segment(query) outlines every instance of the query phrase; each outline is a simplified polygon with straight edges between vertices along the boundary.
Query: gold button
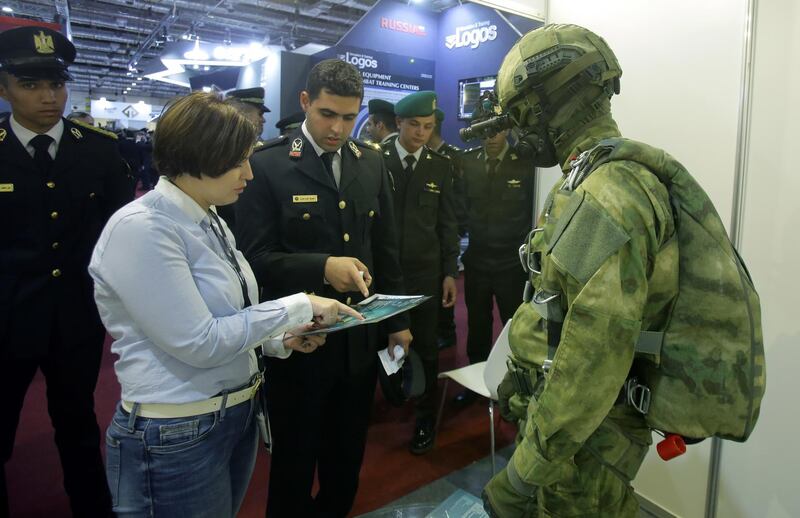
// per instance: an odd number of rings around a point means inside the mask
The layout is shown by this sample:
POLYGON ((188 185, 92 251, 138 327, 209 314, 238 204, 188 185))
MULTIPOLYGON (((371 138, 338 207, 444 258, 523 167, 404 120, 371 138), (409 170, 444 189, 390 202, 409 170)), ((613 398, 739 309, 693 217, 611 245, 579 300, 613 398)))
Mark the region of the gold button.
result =
POLYGON ((368 214, 368 215, 370 218, 374 217, 375 214, 374 210, 370 210, 368 214))
POLYGON ((54 212, 51 212, 50 216, 53 220, 57 219, 59 215, 57 211, 52 211, 54 212))
POLYGON ((60 243, 58 242, 54 242, 51 244, 51 248, 54 250, 58 249, 60 245, 60 243))
POLYGON ((343 238, 345 242, 349 242, 350 238, 349 234, 347 233, 345 233, 343 237, 343 238))
POLYGON ((61 270, 59 269, 53 269, 51 273, 53 277, 60 277, 61 275, 61 270))
POLYGON ((93 198, 97 195, 93 192, 92 191, 89 195, 90 198, 93 198))
POLYGON ((343 200, 341 200, 338 205, 339 208, 343 210, 344 209, 346 208, 346 202, 343 200))
POLYGON ((304 213, 302 217, 304 221, 305 220, 309 220, 311 217, 310 213, 304 213))
POLYGON ((351 305, 351 297, 347 297, 346 302, 347 305, 351 305))
POLYGON ((46 184, 47 187, 51 189, 54 189, 55 187, 55 182, 51 181, 48 181, 46 184))

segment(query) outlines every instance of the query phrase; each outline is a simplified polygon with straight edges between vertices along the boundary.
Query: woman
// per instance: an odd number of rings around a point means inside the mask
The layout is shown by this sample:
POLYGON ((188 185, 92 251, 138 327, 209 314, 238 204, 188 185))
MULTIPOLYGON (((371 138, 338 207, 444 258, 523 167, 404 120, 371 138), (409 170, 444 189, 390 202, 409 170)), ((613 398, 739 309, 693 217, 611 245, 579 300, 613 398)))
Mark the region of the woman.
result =
POLYGON ((256 138, 254 125, 213 94, 193 93, 175 102, 160 119, 154 138, 153 161, 162 176, 153 191, 120 209, 107 224, 95 248, 89 269, 95 281, 95 299, 105 326, 115 340, 111 350, 120 357, 114 365, 123 395, 107 432, 107 476, 117 516, 235 516, 245 495, 257 453, 256 395, 261 378, 253 351, 260 346, 264 354, 285 358, 294 351, 311 352, 324 343, 324 335, 294 336, 315 326, 335 323, 338 313, 361 315, 337 301, 300 293, 277 300, 259 303, 255 277, 224 223, 216 216, 214 206, 234 203, 252 175, 248 159, 256 138))

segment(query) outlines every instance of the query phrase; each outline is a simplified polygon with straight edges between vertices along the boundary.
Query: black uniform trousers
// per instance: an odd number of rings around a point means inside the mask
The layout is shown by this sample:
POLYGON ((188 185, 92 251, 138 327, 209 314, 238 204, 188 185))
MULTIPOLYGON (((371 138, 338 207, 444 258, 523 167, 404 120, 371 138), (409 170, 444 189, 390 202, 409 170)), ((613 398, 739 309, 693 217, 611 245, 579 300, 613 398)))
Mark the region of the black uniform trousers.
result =
POLYGON ((464 273, 465 300, 468 316, 467 354, 471 364, 486 360, 492 347, 493 315, 493 303, 496 298, 502 323, 505 324, 513 315, 521 303, 527 275, 519 264, 502 270, 487 270, 471 267, 467 264, 464 273))
MULTIPOLYGON (((41 369, 46 381, 48 410, 55 433, 55 440, 63 470, 64 482, 73 515, 77 517, 110 516, 111 501, 99 446, 101 437, 94 410, 94 392, 98 376, 105 333, 102 327, 98 325, 96 337, 66 350, 58 343, 59 332, 55 328, 51 334, 52 341, 45 356, 22 358, 6 354, 0 360, 0 391, 6 404, 0 427, 0 452, 4 466, 11 457, 20 415, 26 393, 37 370, 41 369)), ((0 514, 9 514, 4 469, 2 479, 0 514)))
POLYGON ((377 373, 375 361, 359 372, 351 372, 349 368, 347 331, 329 334, 324 345, 311 354, 294 353, 287 359, 266 358, 266 385, 268 410, 274 445, 271 461, 267 517, 343 517, 349 512, 357 491, 377 373), (316 467, 321 489, 313 498, 310 494, 316 467))
POLYGON ((432 295, 430 299, 410 311, 410 330, 413 337, 411 346, 419 355, 423 366, 425 379, 425 392, 415 400, 415 411, 417 419, 426 419, 435 417, 437 400, 439 349, 437 345, 437 329, 442 297, 442 289, 440 276, 420 279, 406 278, 407 292, 413 295, 432 295))

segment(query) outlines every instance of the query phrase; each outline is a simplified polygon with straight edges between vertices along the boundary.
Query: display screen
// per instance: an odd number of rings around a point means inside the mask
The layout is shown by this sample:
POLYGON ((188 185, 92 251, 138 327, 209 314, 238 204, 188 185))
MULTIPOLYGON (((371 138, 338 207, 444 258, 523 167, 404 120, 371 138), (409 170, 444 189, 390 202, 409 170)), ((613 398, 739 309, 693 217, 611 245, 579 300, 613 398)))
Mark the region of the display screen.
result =
POLYGON ((484 76, 486 77, 472 78, 460 80, 458 84, 459 92, 459 105, 458 120, 464 120, 471 119, 476 105, 483 93, 493 89, 495 85, 496 76, 484 76))

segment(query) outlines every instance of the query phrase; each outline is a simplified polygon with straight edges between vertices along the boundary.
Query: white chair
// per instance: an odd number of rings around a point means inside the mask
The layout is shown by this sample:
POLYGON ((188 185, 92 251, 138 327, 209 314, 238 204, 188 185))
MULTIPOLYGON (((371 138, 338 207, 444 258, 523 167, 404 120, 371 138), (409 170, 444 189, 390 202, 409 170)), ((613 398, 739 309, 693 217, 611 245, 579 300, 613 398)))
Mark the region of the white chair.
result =
POLYGON ((497 389, 507 370, 506 361, 511 352, 508 337, 511 320, 509 320, 504 327, 497 339, 486 361, 473 364, 438 374, 438 379, 445 379, 445 384, 437 415, 435 428, 438 436, 439 426, 447 393, 448 384, 451 379, 466 388, 488 399, 489 406, 491 453, 493 473, 496 473, 495 451, 494 402, 498 400, 497 389))

